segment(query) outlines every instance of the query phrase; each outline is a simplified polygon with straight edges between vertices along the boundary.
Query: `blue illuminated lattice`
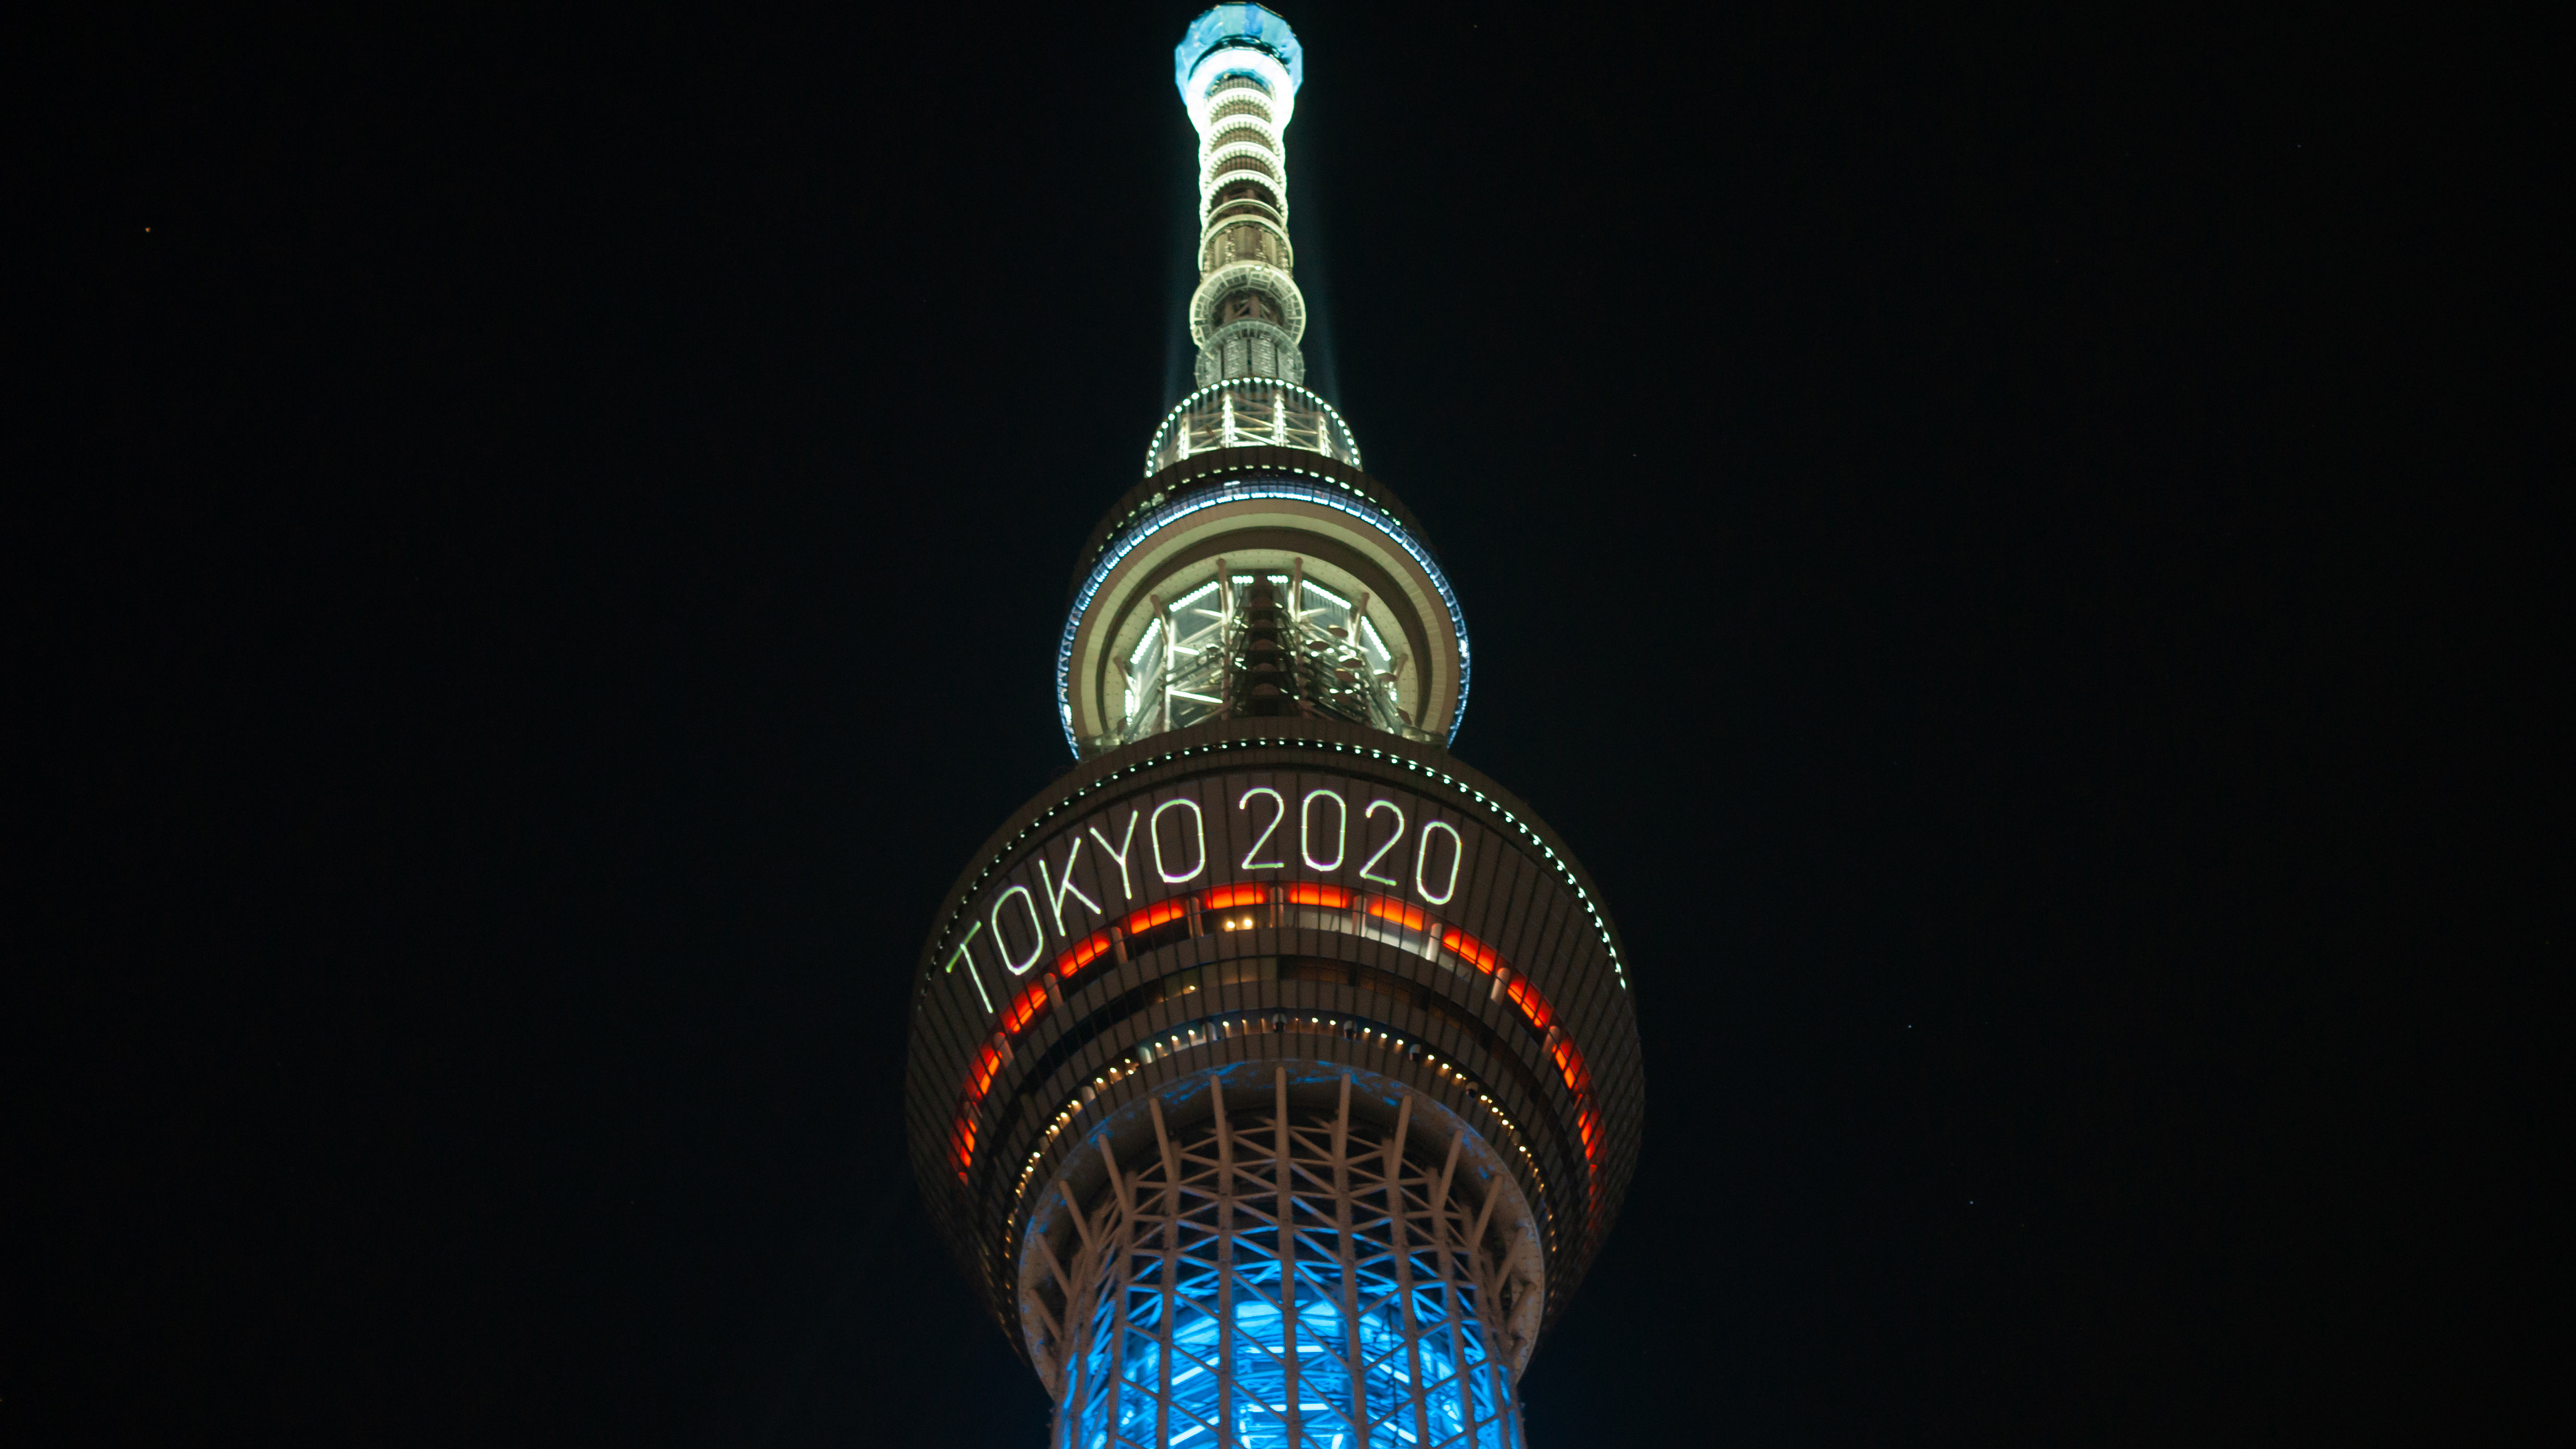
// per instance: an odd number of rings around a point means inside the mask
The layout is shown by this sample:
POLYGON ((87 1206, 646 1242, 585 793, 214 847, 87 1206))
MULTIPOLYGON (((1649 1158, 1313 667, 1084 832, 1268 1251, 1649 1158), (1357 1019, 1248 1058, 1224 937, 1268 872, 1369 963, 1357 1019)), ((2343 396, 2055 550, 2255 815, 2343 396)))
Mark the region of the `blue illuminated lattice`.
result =
POLYGON ((1361 1125, 1339 1134, 1328 1119, 1299 1119, 1279 1151, 1275 1118, 1237 1119, 1233 1144, 1222 1145, 1211 1124, 1173 1138, 1170 1153, 1136 1165, 1101 1211, 1100 1247, 1082 1256, 1085 1290, 1065 1306, 1078 1325, 1057 1422, 1056 1449, 1519 1449, 1511 1369, 1491 1348, 1479 1305, 1498 1274, 1492 1256, 1467 1242, 1474 1207, 1439 1189, 1456 1181, 1446 1169, 1393 1155, 1361 1125), (1289 1179, 1287 1248, 1279 1231, 1281 1159, 1289 1179))

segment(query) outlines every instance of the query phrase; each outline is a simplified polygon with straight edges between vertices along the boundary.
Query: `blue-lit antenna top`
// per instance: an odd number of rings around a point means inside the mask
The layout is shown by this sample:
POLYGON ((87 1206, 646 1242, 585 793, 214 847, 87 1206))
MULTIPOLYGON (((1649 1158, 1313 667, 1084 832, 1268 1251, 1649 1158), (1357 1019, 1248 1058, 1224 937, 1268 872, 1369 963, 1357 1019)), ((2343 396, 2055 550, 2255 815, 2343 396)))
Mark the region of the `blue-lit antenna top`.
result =
POLYGON ((1175 82, 1185 101, 1196 103, 1194 77, 1204 63, 1215 61, 1227 51, 1249 51, 1270 57, 1284 75, 1284 94, 1279 96, 1282 122, 1302 79, 1302 47, 1285 19, 1259 4, 1237 3, 1214 6, 1192 22, 1175 51, 1175 82))
POLYGON ((1200 282, 1191 299, 1191 339, 1199 351, 1194 382, 1201 389, 1234 379, 1263 379, 1297 386, 1306 380, 1300 344, 1306 325, 1306 303, 1293 278, 1294 250, 1288 229, 1287 131, 1302 75, 1302 48, 1284 20, 1258 4, 1227 4, 1206 11, 1193 22, 1174 52, 1176 85, 1200 140, 1200 282))

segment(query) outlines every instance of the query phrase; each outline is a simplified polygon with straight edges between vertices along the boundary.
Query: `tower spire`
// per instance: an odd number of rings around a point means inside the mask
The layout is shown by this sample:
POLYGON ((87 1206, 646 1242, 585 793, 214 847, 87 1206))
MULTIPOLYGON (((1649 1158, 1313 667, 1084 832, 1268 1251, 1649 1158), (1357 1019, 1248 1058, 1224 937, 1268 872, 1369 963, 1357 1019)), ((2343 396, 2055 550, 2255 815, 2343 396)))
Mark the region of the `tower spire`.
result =
POLYGON ((1202 388, 1229 378, 1256 377, 1302 383, 1306 372, 1300 345, 1306 325, 1306 304, 1293 279, 1294 252, 1288 229, 1286 137, 1303 71, 1302 47, 1285 20, 1258 4, 1227 4, 1201 14, 1175 49, 1175 82, 1199 136, 1199 280, 1189 311, 1192 339, 1199 349, 1195 380, 1202 388))

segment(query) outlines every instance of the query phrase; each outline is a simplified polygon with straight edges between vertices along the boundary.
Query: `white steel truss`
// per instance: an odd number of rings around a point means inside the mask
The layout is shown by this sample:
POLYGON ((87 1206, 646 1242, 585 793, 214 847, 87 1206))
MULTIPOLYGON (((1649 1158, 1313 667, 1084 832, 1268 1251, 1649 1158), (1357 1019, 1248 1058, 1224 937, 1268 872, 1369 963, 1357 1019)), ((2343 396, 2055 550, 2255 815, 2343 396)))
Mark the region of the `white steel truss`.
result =
POLYGON ((1163 732, 1233 716, 1235 676, 1243 661, 1246 627, 1241 601, 1259 580, 1287 601, 1284 638, 1292 647, 1299 699, 1313 712, 1348 719, 1408 738, 1430 739, 1399 701, 1409 659, 1406 649, 1389 643, 1368 614, 1369 594, 1347 599, 1304 577, 1301 559, 1286 573, 1234 572, 1219 558, 1210 577, 1167 602, 1157 600, 1154 615, 1122 663, 1122 712, 1118 728, 1089 742, 1094 749, 1111 748, 1163 732))
POLYGON ((1229 1109, 1212 1082, 1213 1117, 1173 1130, 1153 1101, 1154 1144, 1125 1166, 1109 1161, 1108 1184, 1088 1207, 1065 1200, 1078 1233, 1069 1263, 1033 1231, 1047 1277, 1032 1306, 1057 1403, 1053 1449, 1521 1449, 1515 1378, 1535 1334, 1540 1290, 1535 1255, 1509 1252, 1516 1191, 1499 1173, 1480 1187, 1461 1166, 1462 1133, 1436 1159, 1407 1147, 1413 1100, 1404 1097, 1391 1131, 1352 1117, 1350 1078, 1344 1077, 1337 1112, 1291 1111, 1285 1070, 1263 1110, 1229 1109))
POLYGON ((1346 422, 1321 396, 1302 386, 1268 378, 1235 378, 1200 388, 1169 412, 1149 447, 1145 477, 1199 453, 1226 448, 1265 446, 1292 448, 1327 455, 1354 467, 1361 467, 1360 454, 1346 422))

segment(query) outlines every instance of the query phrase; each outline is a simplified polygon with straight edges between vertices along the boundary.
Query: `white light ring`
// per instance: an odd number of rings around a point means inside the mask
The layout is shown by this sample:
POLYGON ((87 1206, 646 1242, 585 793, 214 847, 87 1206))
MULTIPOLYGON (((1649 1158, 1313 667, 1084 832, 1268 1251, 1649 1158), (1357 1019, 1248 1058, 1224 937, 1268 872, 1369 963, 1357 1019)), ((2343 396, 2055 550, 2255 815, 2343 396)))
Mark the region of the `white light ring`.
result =
POLYGON ((1359 448, 1346 420, 1320 395, 1300 384, 1278 379, 1236 377, 1200 388, 1184 397, 1166 416, 1149 446, 1145 477, 1161 470, 1153 462, 1161 453, 1174 427, 1184 414, 1201 406, 1204 400, 1228 389, 1266 387, 1295 394, 1331 420, 1350 455, 1345 461, 1353 468, 1360 468, 1359 448))
POLYGON ((1231 198, 1212 205, 1202 204, 1199 215, 1202 242, 1209 228, 1249 216, 1258 216, 1284 227, 1288 211, 1283 199, 1276 205, 1244 198, 1231 198))
MULTIPOLYGON (((1220 52, 1211 51, 1194 64, 1195 95, 1185 96, 1185 111, 1208 109, 1235 99, 1256 98, 1275 108, 1281 101, 1275 70, 1267 65, 1219 63, 1220 52), (1256 70, 1269 78, 1256 76, 1256 70)), ((1237 53, 1259 54, 1260 47, 1254 46, 1237 53)))
POLYGON ((1256 91, 1238 90, 1228 92, 1225 98, 1210 106, 1210 118, 1205 129, 1215 130, 1244 117, 1256 117, 1275 132, 1279 125, 1270 100, 1256 91))
POLYGON ((1212 149, 1203 149, 1200 163, 1203 178, 1222 166, 1229 160, 1240 157, 1248 157, 1277 171, 1280 184, 1284 186, 1286 167, 1284 149, 1265 138, 1255 136, 1231 139, 1212 149))
POLYGON ((1202 213, 1212 213, 1218 196, 1225 189, 1247 178, 1257 181, 1284 197, 1287 185, 1284 166, 1274 166, 1275 158, 1248 148, 1237 148, 1213 169, 1202 171, 1201 188, 1202 213))
MULTIPOLYGON (((1293 242, 1286 227, 1276 220, 1250 213, 1239 213, 1209 223, 1202 229, 1201 244, 1203 249, 1216 235, 1240 226, 1253 226, 1268 232, 1279 240, 1283 247, 1293 252, 1293 242)), ((1293 262, 1288 266, 1293 270, 1293 262)))
POLYGON ((1245 214, 1239 214, 1203 226, 1199 247, 1199 259, 1203 276, 1215 268, 1209 264, 1208 253, 1218 236, 1241 226, 1251 226, 1265 231, 1278 240, 1285 260, 1281 265, 1293 273, 1295 262, 1295 249, 1285 227, 1266 218, 1245 214))
POLYGON ((1279 302, 1285 318, 1274 325, 1287 335, 1292 346, 1301 342, 1306 323, 1306 305, 1290 273, 1260 261, 1239 261, 1204 276, 1190 303, 1190 329, 1194 346, 1205 346, 1211 334, 1224 325, 1210 315, 1224 295, 1239 289, 1261 290, 1279 302))
POLYGON ((1070 610, 1060 638, 1057 663, 1060 726, 1070 750, 1080 758, 1080 746, 1071 721, 1071 667, 1082 621, 1106 581, 1127 556, 1157 532, 1195 513, 1232 503, 1266 500, 1304 502, 1337 511, 1366 524, 1403 550, 1430 581, 1450 616, 1458 651, 1458 677, 1453 711, 1444 743, 1453 742, 1467 703, 1472 677, 1471 640, 1454 589, 1426 549, 1397 521, 1368 504, 1314 485, 1271 476, 1224 484, 1166 502, 1129 527, 1088 572, 1070 610))
POLYGON ((1245 158, 1235 157, 1232 169, 1202 177, 1199 210, 1199 223, 1203 231, 1218 207, 1236 198, 1220 199, 1219 194, 1227 185, 1246 180, 1256 182, 1272 194, 1271 202, 1285 225, 1289 212, 1284 177, 1274 176, 1240 163, 1245 158))
MULTIPOLYGON (((1181 454, 1173 429, 1157 433, 1160 440, 1148 454, 1145 476, 1149 477, 1185 460, 1185 456, 1197 456, 1231 447, 1283 447, 1333 460, 1358 469, 1358 449, 1345 430, 1326 414, 1310 411, 1309 416, 1320 420, 1321 446, 1290 436, 1265 437, 1259 424, 1238 424, 1236 441, 1219 441, 1194 447, 1188 455, 1181 454)), ((1259 386, 1264 385, 1295 386, 1283 380, 1250 376, 1227 378, 1225 385, 1259 386)), ((1191 411, 1202 420, 1216 410, 1203 404, 1191 411)), ((1284 399, 1292 408, 1300 400, 1284 399)))
POLYGON ((1284 171, 1288 166, 1288 150, 1277 139, 1247 126, 1226 126, 1214 139, 1198 146, 1198 170, 1202 173, 1231 155, 1256 155, 1284 171))
POLYGON ((1198 162, 1198 189, 1205 191, 1214 186, 1224 186, 1224 177, 1248 168, 1280 189, 1288 185, 1288 161, 1277 152, 1256 142, 1237 142, 1221 152, 1198 162))
POLYGON ((1247 181, 1255 183, 1278 198, 1277 208, 1284 219, 1287 209, 1285 201, 1286 184, 1283 178, 1268 174, 1252 165, 1249 157, 1237 156, 1229 159, 1227 170, 1202 178, 1199 225, 1203 231, 1221 205, 1250 198, 1223 196, 1225 191, 1247 181))
POLYGON ((1202 140, 1200 150, 1201 164, 1204 168, 1226 150, 1240 146, 1254 146, 1275 157, 1284 158, 1285 150, 1284 141, 1268 123, 1248 116, 1229 117, 1215 132, 1202 140))
POLYGON ((1196 371, 1217 381, 1237 380, 1302 382, 1305 376, 1303 351, 1278 324, 1254 319, 1241 319, 1216 327, 1199 349, 1196 371), (1272 349, 1271 366, 1258 369, 1259 346, 1266 341, 1272 349), (1242 347, 1241 367, 1228 372, 1227 363, 1237 343, 1242 347))
POLYGON ((1268 100, 1273 108, 1276 124, 1285 127, 1293 117, 1297 86, 1284 65, 1266 52, 1244 47, 1229 47, 1209 52, 1195 63, 1181 89, 1194 126, 1204 133, 1216 101, 1209 90, 1224 73, 1239 71, 1257 75, 1269 84, 1268 100))

